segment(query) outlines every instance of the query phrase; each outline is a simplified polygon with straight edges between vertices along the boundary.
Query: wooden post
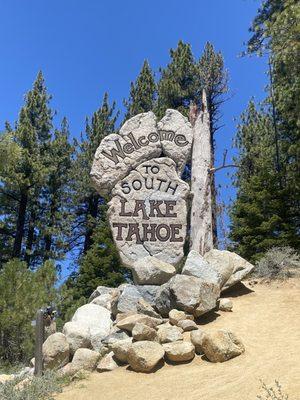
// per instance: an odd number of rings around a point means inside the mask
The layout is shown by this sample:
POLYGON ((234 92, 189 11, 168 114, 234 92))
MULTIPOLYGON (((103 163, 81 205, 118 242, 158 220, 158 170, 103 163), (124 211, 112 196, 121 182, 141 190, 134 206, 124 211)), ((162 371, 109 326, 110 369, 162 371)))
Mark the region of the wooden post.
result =
POLYGON ((45 329, 44 324, 44 310, 41 309, 37 311, 36 318, 36 330, 35 351, 35 362, 34 375, 39 376, 43 375, 43 350, 42 350, 44 339, 44 333, 45 329))
POLYGON ((210 129, 210 118, 207 109, 207 101, 204 89, 202 95, 202 108, 195 122, 194 128, 194 135, 192 155, 191 186, 192 197, 190 249, 198 251, 202 256, 213 247, 212 218, 212 204, 211 181, 211 152, 210 129))

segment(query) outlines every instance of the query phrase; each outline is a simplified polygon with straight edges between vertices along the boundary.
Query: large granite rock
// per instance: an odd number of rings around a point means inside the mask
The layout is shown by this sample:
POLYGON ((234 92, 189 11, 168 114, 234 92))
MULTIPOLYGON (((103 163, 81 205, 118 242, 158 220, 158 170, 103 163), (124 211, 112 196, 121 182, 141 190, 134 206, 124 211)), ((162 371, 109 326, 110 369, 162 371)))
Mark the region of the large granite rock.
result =
POLYGON ((143 341, 133 343, 131 347, 128 352, 128 361, 130 366, 134 371, 139 372, 151 372, 164 357, 165 352, 162 346, 156 342, 143 341))
POLYGON ((152 328, 154 328, 161 324, 162 324, 163 320, 162 319, 158 319, 141 314, 134 314, 128 316, 121 320, 116 324, 119 329, 123 329, 127 331, 132 332, 133 328, 134 327, 136 323, 142 323, 152 328))
POLYGON ((138 300, 137 307, 137 312, 143 314, 156 318, 161 318, 161 317, 147 301, 142 298, 138 300))
POLYGON ((43 345, 43 349, 44 369, 58 369, 64 366, 69 362, 70 352, 70 347, 68 342, 66 336, 62 333, 57 332, 49 336, 46 340, 43 345))
POLYGON ((160 288, 159 286, 155 285, 136 285, 136 287, 140 293, 143 299, 149 303, 152 307, 155 306, 155 298, 160 288))
POLYGON ((191 124, 189 123, 188 119, 175 110, 167 110, 165 115, 161 121, 157 124, 155 115, 151 112, 139 114, 128 120, 121 128, 118 134, 111 134, 105 137, 100 144, 96 152, 91 172, 91 177, 96 188, 100 194, 108 194, 118 181, 122 179, 133 169, 146 160, 164 155, 174 160, 178 171, 181 174, 190 155, 193 136, 191 124))
POLYGON ((244 279, 253 271, 254 267, 254 265, 253 265, 235 253, 223 250, 225 251, 222 252, 228 255, 232 265, 233 265, 233 270, 232 274, 223 287, 223 290, 233 286, 237 283, 244 279))
POLYGON ((169 313, 169 320, 172 325, 176 325, 177 326, 180 321, 189 319, 190 320, 194 320, 194 317, 191 315, 186 314, 184 311, 176 310, 177 309, 172 309, 169 313))
POLYGON ((63 334, 65 335, 68 342, 70 346, 70 351, 72 355, 76 352, 77 349, 82 348, 91 348, 90 332, 88 327, 84 325, 79 324, 75 322, 68 322, 64 325, 63 330, 63 334))
POLYGON ((158 123, 158 129, 161 139, 162 151, 165 156, 173 159, 176 163, 178 173, 181 175, 188 160, 190 156, 193 138, 193 134, 191 125, 187 118, 182 115, 181 113, 176 110, 171 109, 167 109, 165 115, 158 123), (174 140, 170 140, 175 134, 177 138, 181 137, 183 140, 182 145, 178 146, 174 140))
POLYGON ((156 330, 142 323, 136 323, 132 331, 132 336, 134 341, 142 341, 146 340, 151 341, 158 341, 158 338, 156 330))
POLYGON ((177 164, 169 158, 157 158, 142 163, 127 176, 116 184, 112 192, 112 198, 109 204, 108 216, 114 239, 122 260, 125 265, 132 267, 136 261, 150 255, 175 266, 183 256, 183 247, 186 235, 187 217, 186 199, 189 192, 189 185, 180 179, 175 168, 177 164))
POLYGON ((81 327, 85 327, 89 332, 89 337, 92 346, 94 350, 99 350, 101 347, 101 340, 105 338, 109 334, 112 327, 111 313, 105 308, 96 304, 89 303, 89 304, 84 305, 77 309, 71 321, 77 325, 81 327))
POLYGON ((221 287, 222 284, 227 277, 227 274, 225 278, 216 270, 195 250, 191 250, 189 253, 184 266, 182 270, 182 274, 197 277, 207 282, 211 282, 221 287))
POLYGON ((224 251, 215 249, 213 249, 204 254, 204 260, 208 262, 215 271, 217 271, 222 277, 221 286, 222 288, 231 276, 233 272, 234 268, 230 258, 228 252, 224 253, 224 251))
POLYGON ((127 313, 131 312, 136 313, 137 311, 137 305, 139 300, 142 296, 138 289, 135 285, 126 284, 121 286, 119 290, 121 294, 113 299, 111 305, 111 310, 114 316, 120 313, 127 313))
POLYGON ((185 362, 190 361, 194 358, 195 354, 195 348, 191 342, 184 341, 178 341, 180 342, 167 343, 163 345, 163 346, 167 360, 174 362, 185 362))
POLYGON ((110 347, 110 348, 113 352, 115 356, 116 360, 124 364, 128 363, 128 352, 132 345, 132 338, 128 338, 126 339, 114 342, 110 347))
POLYGON ((205 334, 202 341, 202 348, 205 355, 211 362, 223 362, 242 354, 245 350, 244 346, 240 340, 230 331, 223 329, 221 329, 216 331, 205 334))
POLYGON ((244 259, 235 253, 226 250, 222 250, 212 249, 204 255, 204 259, 217 271, 221 274, 223 278, 221 286, 223 291, 239 282, 247 276, 254 268, 254 266, 244 259))
POLYGON ((133 265, 132 269, 134 282, 138 285, 161 285, 167 282, 170 278, 176 274, 176 269, 172 265, 165 262, 155 257, 151 256, 147 256, 143 258, 136 261, 133 265))
POLYGON ((164 325, 159 326, 157 332, 159 342, 163 344, 164 343, 169 343, 177 341, 183 340, 183 336, 182 334, 183 330, 175 326, 172 326, 168 324, 164 324, 164 325))
POLYGON ((79 371, 79 370, 92 371, 96 368, 100 355, 98 352, 89 349, 85 349, 81 348, 76 351, 72 360, 72 365, 73 369, 79 371))
POLYGON ((181 275, 177 275, 165 284, 161 286, 160 290, 157 294, 156 299, 156 308, 161 315, 167 317, 170 311, 175 308, 176 309, 184 311, 197 317, 208 312, 216 307, 216 303, 220 293, 218 286, 210 282, 206 282, 199 278, 191 276, 181 275))
POLYGON ((115 353, 111 352, 107 354, 101 359, 96 368, 99 373, 112 371, 117 368, 118 368, 118 365, 115 359, 114 354, 115 353))
POLYGON ((113 288, 104 286, 98 286, 94 291, 89 298, 89 302, 91 302, 96 298, 103 295, 112 295, 118 292, 118 290, 117 288, 113 288))
POLYGON ((190 337, 191 343, 195 346, 195 350, 197 354, 203 354, 203 340, 206 333, 202 329, 198 329, 191 332, 190 337))
POLYGON ((100 194, 105 194, 109 193, 116 183, 122 179, 134 168, 142 162, 149 158, 158 157, 161 153, 161 146, 157 130, 156 116, 152 112, 148 112, 137 115, 125 122, 118 134, 111 134, 106 136, 101 142, 96 152, 91 171, 91 177, 95 187, 100 194))

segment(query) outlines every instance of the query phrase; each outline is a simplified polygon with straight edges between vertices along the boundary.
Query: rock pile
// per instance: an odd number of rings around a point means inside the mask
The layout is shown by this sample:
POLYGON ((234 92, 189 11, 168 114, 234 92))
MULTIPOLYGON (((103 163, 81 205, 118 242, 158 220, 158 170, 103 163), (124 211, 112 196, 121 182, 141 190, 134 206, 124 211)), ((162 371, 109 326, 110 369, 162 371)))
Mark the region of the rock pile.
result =
POLYGON ((149 265, 146 270, 147 278, 144 285, 123 284, 116 288, 99 287, 92 293, 89 303, 78 308, 71 321, 66 323, 63 328, 63 333, 56 333, 48 337, 44 345, 45 368, 59 368, 62 374, 74 374, 80 370, 104 372, 113 370, 121 365, 129 365, 132 370, 139 372, 150 372, 156 370, 165 361, 171 363, 189 362, 197 355, 204 355, 206 359, 212 362, 223 362, 244 353, 244 345, 232 332, 226 330, 210 331, 198 326, 196 320, 211 310, 232 311, 232 300, 219 296, 223 290, 238 280, 237 276, 245 276, 241 269, 250 267, 242 260, 239 267, 240 258, 229 252, 214 250, 203 258, 193 250, 188 256, 181 273, 174 274, 173 267, 160 260, 147 257, 141 261, 143 265, 149 265), (166 282, 166 271, 170 274, 166 282), (147 285, 156 281, 156 285, 147 285), (160 273, 164 278, 160 280, 160 273))

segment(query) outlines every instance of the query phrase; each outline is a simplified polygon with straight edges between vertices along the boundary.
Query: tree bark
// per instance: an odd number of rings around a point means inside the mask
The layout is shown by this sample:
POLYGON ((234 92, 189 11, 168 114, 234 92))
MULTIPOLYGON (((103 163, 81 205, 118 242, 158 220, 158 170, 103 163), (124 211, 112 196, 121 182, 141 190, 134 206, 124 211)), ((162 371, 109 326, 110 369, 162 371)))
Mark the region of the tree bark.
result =
POLYGON ((190 249, 198 251, 202 256, 213 247, 213 228, 211 178, 210 170, 212 161, 210 127, 210 118, 207 109, 207 104, 205 91, 203 91, 202 100, 202 109, 195 123, 194 130, 194 137, 192 155, 191 185, 192 197, 191 220, 191 228, 190 249))
POLYGON ((87 252, 90 248, 92 244, 92 237, 94 230, 94 226, 89 226, 90 222, 88 221, 91 216, 94 219, 96 219, 98 214, 98 207, 99 199, 98 195, 94 196, 91 196, 88 201, 88 207, 86 219, 87 219, 87 227, 84 240, 83 254, 86 254, 87 252))
POLYGON ((24 233, 25 219, 28 200, 28 194, 26 190, 24 190, 21 194, 21 195, 18 212, 16 231, 13 247, 13 257, 20 258, 21 252, 22 244, 24 233))

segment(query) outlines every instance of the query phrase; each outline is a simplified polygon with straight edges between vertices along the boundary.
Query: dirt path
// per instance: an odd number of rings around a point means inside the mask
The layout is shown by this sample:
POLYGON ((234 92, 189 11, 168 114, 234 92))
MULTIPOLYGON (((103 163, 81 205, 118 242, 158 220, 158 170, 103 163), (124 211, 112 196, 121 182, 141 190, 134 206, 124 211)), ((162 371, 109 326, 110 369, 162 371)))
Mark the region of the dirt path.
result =
POLYGON ((203 329, 222 328, 232 329, 242 340, 246 348, 245 354, 222 364, 209 363, 198 356, 189 364, 173 366, 166 365, 155 373, 149 374, 140 374, 130 371, 125 366, 112 372, 100 374, 94 373, 86 380, 73 385, 65 389, 64 393, 58 396, 57 400, 210 400, 256 400, 256 395, 260 393, 260 378, 268 384, 273 384, 275 379, 278 379, 289 396, 289 400, 300 400, 300 279, 295 279, 285 283, 273 284, 269 286, 263 285, 255 285, 254 292, 244 289, 230 293, 227 297, 233 298, 234 308, 233 313, 218 312, 206 320, 203 329))

